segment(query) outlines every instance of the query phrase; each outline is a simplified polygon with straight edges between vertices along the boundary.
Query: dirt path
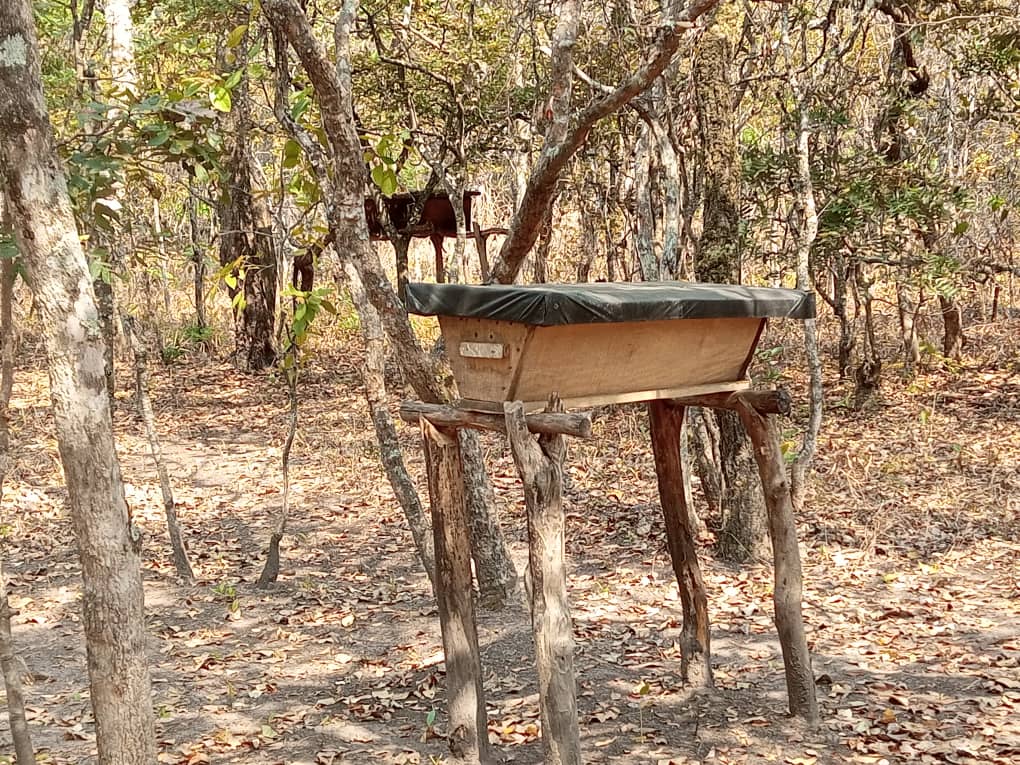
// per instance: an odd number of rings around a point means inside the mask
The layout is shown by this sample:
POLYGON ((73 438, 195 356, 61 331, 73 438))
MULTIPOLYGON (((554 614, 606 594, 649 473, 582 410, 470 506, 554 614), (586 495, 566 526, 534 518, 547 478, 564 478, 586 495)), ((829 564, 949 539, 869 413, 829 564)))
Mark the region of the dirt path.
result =
MULTIPOLYGON (((598 417, 593 441, 570 445, 567 508, 583 745, 588 763, 1016 763, 1020 755, 1020 380, 1009 371, 993 371, 972 391, 926 377, 895 393, 897 403, 862 413, 832 410, 819 453, 818 478, 803 524, 807 620, 826 723, 810 734, 786 719, 781 660, 771 621, 770 574, 765 567, 731 569, 703 555, 710 591, 717 692, 692 695, 677 678, 680 609, 663 542, 643 415, 637 408, 598 417)), ((294 506, 281 583, 266 593, 254 588, 279 491, 278 463, 285 418, 284 392, 269 379, 242 376, 225 366, 178 365, 156 375, 154 401, 199 584, 176 585, 141 426, 124 398, 115 418, 129 499, 146 532, 146 586, 161 762, 321 765, 442 762, 443 681, 438 622, 426 581, 412 558, 410 538, 376 461, 373 434, 350 366, 335 358, 307 378, 292 472, 294 506)), ((28 666, 31 729, 47 763, 92 763, 94 744, 79 618, 78 573, 47 411, 44 376, 21 369, 13 403, 20 458, 2 501, 18 643, 28 666)), ((483 616, 480 628, 492 737, 506 762, 539 763, 538 714, 527 614, 517 608, 483 616)), ((509 538, 516 556, 525 555, 519 487, 505 446, 495 438, 485 440, 509 538)), ((402 430, 413 469, 420 473, 413 429, 402 430)), ((0 753, 10 748, 5 720, 0 723, 0 753)))

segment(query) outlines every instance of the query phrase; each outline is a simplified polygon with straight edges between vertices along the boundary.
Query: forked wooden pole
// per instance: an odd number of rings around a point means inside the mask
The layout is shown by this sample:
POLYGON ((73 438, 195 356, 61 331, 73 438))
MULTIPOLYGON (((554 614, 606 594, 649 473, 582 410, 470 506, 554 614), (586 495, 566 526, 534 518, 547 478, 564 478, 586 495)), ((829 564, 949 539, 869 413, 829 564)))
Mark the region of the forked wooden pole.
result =
POLYGON ((456 431, 438 429, 423 418, 421 427, 432 512, 436 565, 435 587, 445 656, 449 719, 448 745, 455 760, 466 765, 489 765, 494 762, 489 746, 480 657, 472 593, 470 529, 466 505, 462 459, 456 431))
POLYGON ((814 727, 819 723, 819 711, 810 655, 807 645, 802 613, 802 573, 790 487, 781 451, 779 432, 773 416, 761 414, 738 394, 735 398, 736 409, 752 442, 765 497, 775 570, 774 600, 775 620, 783 655, 790 712, 814 727))
POLYGON ((699 564, 683 488, 683 476, 680 449, 684 408, 660 399, 648 404, 651 437, 661 506, 664 516, 668 548, 677 582, 683 613, 681 640, 681 676, 685 683, 697 687, 712 687, 710 632, 706 589, 699 564))
MULTIPOLYGON (((506 428, 514 459, 523 482, 528 516, 531 617, 536 649, 543 747, 545 765, 580 765, 581 761, 573 655, 573 633, 566 587, 565 541, 565 521, 562 503, 562 467, 565 451, 563 435, 543 435, 536 441, 530 433, 522 402, 505 402, 506 428)), ((560 403, 553 398, 549 409, 556 410, 560 403)))

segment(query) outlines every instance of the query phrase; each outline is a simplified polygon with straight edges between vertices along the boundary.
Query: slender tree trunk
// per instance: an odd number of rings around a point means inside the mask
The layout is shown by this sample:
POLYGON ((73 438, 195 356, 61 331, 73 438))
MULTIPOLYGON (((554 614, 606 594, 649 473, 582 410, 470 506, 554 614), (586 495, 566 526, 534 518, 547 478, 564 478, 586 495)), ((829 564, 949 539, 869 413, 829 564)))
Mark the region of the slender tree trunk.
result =
POLYGON ((437 563, 436 586, 446 668, 449 720, 448 743, 455 762, 467 765, 489 765, 494 762, 487 735, 487 720, 476 624, 471 592, 470 529, 464 493, 464 482, 458 437, 454 431, 436 428, 422 417, 421 428, 433 518, 433 529, 437 563))
POLYGON ((641 275, 643 281, 656 281, 660 278, 659 263, 655 250, 655 211, 652 176, 654 163, 651 130, 647 125, 640 125, 641 131, 634 154, 634 193, 635 199, 634 222, 634 246, 641 275))
MULTIPOLYGON (((137 75, 134 57, 133 24, 130 11, 131 0, 107 0, 104 7, 110 68, 111 97, 116 105, 134 97, 137 92, 137 75)), ((112 403, 116 387, 115 370, 115 346, 117 337, 115 283, 122 259, 118 244, 99 228, 94 228, 93 235, 95 240, 105 244, 107 252, 103 257, 106 263, 99 276, 94 282, 94 286, 106 348, 105 364, 106 386, 112 403)), ((110 198, 96 200, 96 206, 104 209, 107 216, 118 220, 124 193, 123 184, 119 181, 114 186, 110 198)), ((108 114, 109 119, 115 119, 123 110, 115 107, 108 114)))
MULTIPOLYGON (((795 183, 800 211, 800 225, 796 235, 797 258, 796 263, 796 289, 809 290, 812 282, 810 273, 811 253, 817 235, 819 223, 811 172, 809 96, 802 88, 799 73, 791 66, 790 84, 797 102, 797 121, 795 129, 796 174, 795 183)), ((795 511, 801 511, 804 505, 808 472, 814 457, 822 421, 824 397, 822 375, 822 365, 819 353, 816 320, 810 317, 803 322, 805 354, 809 373, 809 415, 801 446, 791 466, 791 500, 795 511)), ((788 45, 788 19, 784 8, 783 38, 788 45)))
POLYGON ((188 208, 191 251, 191 258, 194 270, 194 298, 196 327, 200 330, 204 330, 207 326, 207 322, 205 302, 205 260, 204 249, 200 242, 200 233, 198 215, 198 200, 189 182, 189 193, 188 208))
POLYGON ((819 709, 802 614, 803 581, 795 518, 784 461, 781 453, 779 432, 773 415, 762 415, 738 398, 738 413, 754 445, 754 453, 768 508, 768 521, 775 580, 773 591, 775 619, 783 655, 790 713, 800 717, 810 726, 815 728, 819 721, 819 709))
MULTIPOLYGON (((12 611, 9 604, 6 576, 0 559, 0 669, 3 675, 10 729, 18 765, 35 765, 37 761, 35 755, 25 710, 25 698, 21 680, 21 662, 15 651, 11 627, 12 611)), ((0 458, 6 461, 9 457, 5 454, 0 458)))
MULTIPOLYGON (((731 53, 729 43, 718 33, 709 29, 699 42, 694 63, 695 97, 698 113, 704 181, 703 231, 696 258, 696 274, 703 282, 740 283, 740 169, 732 110, 733 90, 729 77, 731 53)), ((746 435, 737 415, 731 411, 717 411, 720 434, 720 465, 723 478, 723 490, 721 498, 722 522, 719 537, 719 554, 727 560, 741 562, 767 557, 768 550, 765 503, 746 435)))
POLYGON ((132 318, 124 313, 122 320, 124 334, 134 354, 135 388, 139 412, 145 426, 147 438, 160 485, 168 533, 171 544, 172 555, 177 576, 187 584, 194 582, 194 574, 189 561, 178 518, 168 471, 162 456, 161 447, 146 383, 148 352, 135 331, 132 318))
POLYGON ((533 270, 532 279, 533 283, 540 284, 548 281, 548 262, 551 246, 553 230, 553 221, 555 202, 549 208, 542 222, 537 245, 532 255, 533 263, 533 270))
MULTIPOLYGON (((243 293, 240 310, 235 306, 235 316, 240 319, 236 337, 238 354, 245 368, 256 371, 271 367, 278 359, 275 338, 276 316, 277 255, 268 205, 256 189, 256 181, 261 175, 252 151, 252 108, 248 77, 246 72, 233 90, 230 114, 227 119, 227 148, 220 189, 219 214, 221 228, 219 258, 222 266, 232 265, 237 284, 227 290, 231 298, 237 300, 238 291, 243 293)), ((237 48, 236 67, 246 68, 246 54, 249 38, 246 32, 237 48)), ((249 13, 245 9, 237 19, 239 24, 249 23, 249 13)))
POLYGON ((920 361, 920 349, 914 319, 916 307, 913 302, 909 293, 909 285, 897 280, 896 288, 897 294, 897 305, 902 349, 904 356, 905 373, 909 377, 913 376, 920 361))
POLYGON ((140 572, 140 533, 131 523, 113 441, 110 401, 104 383, 104 348, 89 271, 79 240, 42 93, 40 63, 30 4, 24 0, 8 0, 0 17, 0 39, 6 52, 0 71, 0 177, 5 177, 16 239, 32 285, 49 362, 51 395, 57 436, 82 567, 83 583, 83 622, 100 765, 151 765, 156 759, 154 721, 147 664, 142 582, 140 572))
MULTIPOLYGON (((331 178, 324 175, 319 179, 330 200, 328 222, 338 251, 348 255, 365 290, 365 297, 375 310, 393 346, 404 376, 419 398, 429 404, 450 400, 452 393, 449 381, 441 375, 423 350, 412 328, 406 312, 391 285, 369 239, 364 204, 367 175, 353 118, 349 52, 349 34, 357 4, 356 0, 346 1, 334 31, 337 53, 335 70, 316 38, 302 10, 294 0, 268 0, 263 7, 272 24, 289 42, 300 58, 315 88, 321 111, 323 128, 333 149, 331 178)), ((470 476, 469 497, 485 496, 492 489, 488 484, 478 487, 473 485, 484 473, 480 450, 470 447, 470 436, 464 447, 465 468, 470 476)), ((491 562, 491 569, 516 575, 503 542, 484 548, 500 558, 491 562)), ((480 507, 470 498, 473 516, 484 514, 486 526, 500 537, 498 521, 491 503, 480 507)), ((476 561, 479 577, 490 569, 485 560, 476 561)), ((499 581, 479 584, 483 589, 500 587, 499 581)))
MULTIPOLYGON (((36 761, 25 711, 25 699, 21 681, 22 661, 15 651, 11 625, 12 612, 9 602, 6 578, 0 554, 0 670, 3 676, 11 735, 19 765, 35 765, 36 761)), ((0 501, 3 494, 4 482, 14 462, 10 454, 9 406, 13 385, 13 370, 14 344, 12 311, 14 282, 16 277, 14 259, 4 258, 0 263, 0 360, 0 501)), ((0 194, 0 221, 5 229, 10 226, 6 212, 6 206, 0 194)))
POLYGON ((366 298, 357 270, 347 261, 344 266, 347 284, 360 322, 365 350, 365 362, 362 368, 362 378, 371 417, 379 445, 381 460, 389 482, 407 521, 419 557, 434 589, 435 585, 435 560, 432 533, 428 517, 424 511, 412 478, 407 471, 394 423, 388 408, 388 400, 385 384, 385 337, 378 315, 366 298))
POLYGON ((290 457, 298 426, 299 401, 297 388, 300 366, 297 356, 301 351, 293 347, 294 357, 286 371, 288 395, 288 428, 281 456, 282 489, 281 504, 274 519, 265 563, 257 583, 257 588, 264 589, 277 581, 280 571, 280 545, 286 532, 290 509, 290 481, 289 477, 290 457))
MULTIPOLYGON (((567 574, 565 556, 565 519, 562 503, 562 465, 565 454, 565 440, 563 435, 542 435, 536 440, 528 430, 521 402, 508 402, 504 406, 508 439, 516 466, 523 482, 528 519, 531 618, 535 642, 542 728, 542 741, 546 765, 581 765, 581 756, 573 656, 574 641, 567 589, 567 574)), ((546 411, 563 411, 558 401, 554 399, 546 411)))
POLYGON ((706 588, 697 558, 695 531, 690 522, 690 512, 684 492, 683 462, 680 448, 684 408, 673 406, 664 401, 653 401, 648 406, 650 428, 660 500, 665 522, 668 547, 677 582, 683 613, 681 641, 681 678, 695 687, 711 687, 713 683, 711 667, 710 634, 706 588))
POLYGON ((939 294, 939 299, 944 328, 943 341, 943 355, 948 359, 957 361, 961 359, 964 340, 962 314, 959 304, 954 298, 939 294))

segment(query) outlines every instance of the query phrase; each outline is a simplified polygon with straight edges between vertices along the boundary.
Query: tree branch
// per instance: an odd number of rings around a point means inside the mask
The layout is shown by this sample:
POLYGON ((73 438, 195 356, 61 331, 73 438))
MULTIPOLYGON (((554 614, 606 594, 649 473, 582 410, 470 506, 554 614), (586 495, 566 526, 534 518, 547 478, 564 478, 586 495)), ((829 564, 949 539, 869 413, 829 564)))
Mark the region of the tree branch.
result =
MULTIPOLYGON (((675 19, 668 20, 659 30, 654 51, 644 65, 609 93, 596 100, 576 115, 571 128, 567 120, 557 120, 554 110, 554 118, 547 131, 546 142, 531 174, 523 199, 514 216, 509 235, 502 246, 489 278, 489 282, 508 283, 513 282, 524 260, 537 240, 540 224, 553 199, 556 181, 569 160, 583 144, 593 126, 600 120, 614 113, 650 86, 669 64, 678 48, 682 34, 694 26, 694 21, 717 5, 720 0, 696 0, 675 19)), ((565 66, 569 78, 573 75, 572 58, 564 64, 565 50, 558 50, 557 41, 553 42, 553 67, 565 66)), ((555 99, 563 94, 554 93, 549 105, 554 108, 559 104, 555 99)))

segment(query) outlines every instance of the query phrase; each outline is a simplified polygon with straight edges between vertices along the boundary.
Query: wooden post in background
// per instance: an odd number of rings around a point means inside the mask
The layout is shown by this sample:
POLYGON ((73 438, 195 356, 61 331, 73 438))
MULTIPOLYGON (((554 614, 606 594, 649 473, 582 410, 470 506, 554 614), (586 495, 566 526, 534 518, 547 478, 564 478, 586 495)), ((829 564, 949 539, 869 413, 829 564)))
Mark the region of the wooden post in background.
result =
MULTIPOLYGON (((528 515, 531 617, 536 649, 543 747, 545 765, 580 765, 581 761, 573 655, 573 636, 566 585, 565 542, 565 521, 562 503, 562 467, 565 451, 564 436, 544 434, 537 440, 530 434, 522 402, 505 402, 506 429, 514 459, 523 482, 528 515)), ((558 399, 550 400, 549 411, 560 411, 558 399)))
POLYGON ((775 621, 783 654, 790 713, 802 718, 811 726, 818 725, 819 713, 815 685, 802 617, 802 572, 790 486, 781 450, 779 433, 773 416, 762 414, 738 394, 734 398, 737 411, 750 438, 763 487, 768 516, 768 528, 772 544, 775 572, 774 598, 775 621))
POLYGON ((451 753, 456 760, 467 765, 489 765, 494 762, 490 752, 480 658, 472 592, 470 525, 466 506, 462 459, 456 431, 437 428, 422 417, 421 427, 432 512, 436 567, 435 587, 445 656, 449 722, 448 741, 451 753))
POLYGON ((661 505, 665 522, 667 542, 674 572, 676 576, 683 613, 681 640, 681 676, 684 682, 695 687, 712 687, 709 621, 706 590, 697 557, 693 531, 690 526, 689 515, 684 494, 680 442, 685 408, 663 400, 656 400, 648 404, 651 437, 661 505))

